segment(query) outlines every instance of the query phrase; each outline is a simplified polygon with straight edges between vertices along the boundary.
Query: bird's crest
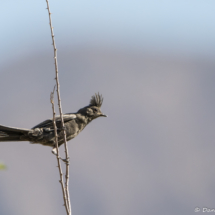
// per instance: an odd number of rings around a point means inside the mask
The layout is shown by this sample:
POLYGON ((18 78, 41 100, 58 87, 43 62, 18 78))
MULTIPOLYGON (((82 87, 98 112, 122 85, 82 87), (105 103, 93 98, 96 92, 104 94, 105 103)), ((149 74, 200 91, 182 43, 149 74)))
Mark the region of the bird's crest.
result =
POLYGON ((100 108, 103 102, 103 98, 101 94, 100 96, 99 92, 98 94, 93 95, 90 101, 90 106, 96 106, 100 108))

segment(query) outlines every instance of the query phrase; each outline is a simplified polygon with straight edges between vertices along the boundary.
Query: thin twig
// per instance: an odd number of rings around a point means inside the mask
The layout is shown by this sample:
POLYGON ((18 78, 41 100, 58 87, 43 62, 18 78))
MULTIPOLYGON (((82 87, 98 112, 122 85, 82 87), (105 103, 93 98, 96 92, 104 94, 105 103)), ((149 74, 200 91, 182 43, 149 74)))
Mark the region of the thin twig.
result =
POLYGON ((53 123, 55 135, 55 140, 57 156, 56 156, 57 158, 58 166, 60 177, 60 181, 59 181, 61 184, 63 195, 64 202, 67 213, 68 215, 69 213, 69 209, 66 197, 65 187, 64 186, 63 175, 61 165, 59 151, 58 144, 58 140, 57 129, 55 116, 56 114, 54 104, 54 96, 55 86, 56 86, 55 84, 53 91, 50 96, 50 101, 52 105, 53 117, 53 123))
POLYGON ((67 144, 66 135, 65 125, 64 124, 62 110, 60 94, 60 87, 58 75, 58 71, 57 54, 57 50, 55 42, 54 33, 51 18, 51 14, 48 0, 46 0, 48 13, 49 15, 49 22, 51 31, 52 43, 54 51, 55 72, 56 75, 55 80, 56 78, 57 91, 58 103, 60 116, 63 130, 64 138, 65 153, 67 162, 66 163, 66 168, 65 181, 65 185, 66 201, 67 199, 65 206, 68 210, 67 214, 68 213, 70 215, 72 214, 71 209, 70 199, 69 190, 69 157, 67 144))

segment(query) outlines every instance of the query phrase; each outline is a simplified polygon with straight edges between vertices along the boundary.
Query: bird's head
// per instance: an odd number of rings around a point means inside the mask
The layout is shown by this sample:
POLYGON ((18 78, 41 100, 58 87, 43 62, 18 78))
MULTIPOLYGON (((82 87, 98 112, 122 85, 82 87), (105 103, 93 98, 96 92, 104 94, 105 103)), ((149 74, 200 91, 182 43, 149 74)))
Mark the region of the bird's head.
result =
POLYGON ((86 116, 92 120, 102 116, 103 117, 107 117, 107 115, 103 114, 100 109, 103 102, 103 97, 99 93, 94 95, 93 95, 90 101, 90 104, 87 106, 79 110, 78 113, 80 113, 86 116))

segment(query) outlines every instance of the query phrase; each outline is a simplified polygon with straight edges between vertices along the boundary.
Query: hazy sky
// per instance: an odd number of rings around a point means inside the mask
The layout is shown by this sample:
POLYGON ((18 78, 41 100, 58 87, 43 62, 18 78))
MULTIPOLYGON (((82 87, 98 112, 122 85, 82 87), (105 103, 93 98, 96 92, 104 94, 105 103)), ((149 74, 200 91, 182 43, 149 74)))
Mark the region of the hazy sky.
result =
MULTIPOLYGON (((214 10, 215 6, 215 2, 211 0, 206 1, 186 0, 175 1, 159 0, 152 0, 148 1, 144 0, 113 0, 107 1, 91 0, 74 1, 63 0, 61 1, 51 0, 50 5, 53 16, 53 24, 58 46, 71 44, 75 45, 79 44, 83 45, 88 44, 127 47, 143 50, 148 48, 163 52, 174 52, 175 50, 184 54, 198 54, 209 55, 214 54, 215 42, 214 44, 215 32, 215 15, 214 10)), ((1 36, 0 34, 1 48, 0 52, 1 62, 12 57, 16 58, 22 54, 29 53, 34 48, 41 49, 47 47, 50 42, 50 34, 48 26, 48 18, 45 1, 20 0, 22 1, 2 1, 0 9, 1 36)))

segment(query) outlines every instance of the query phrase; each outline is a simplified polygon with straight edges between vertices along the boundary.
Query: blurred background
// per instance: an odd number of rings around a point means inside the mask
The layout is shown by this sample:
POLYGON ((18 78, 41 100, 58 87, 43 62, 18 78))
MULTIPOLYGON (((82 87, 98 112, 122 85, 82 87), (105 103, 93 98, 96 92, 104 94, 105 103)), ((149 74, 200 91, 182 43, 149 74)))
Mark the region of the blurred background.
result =
MULTIPOLYGON (((57 47, 63 112, 75 112, 80 108, 86 106, 94 93, 99 91, 104 97, 102 111, 110 117, 98 119, 89 124, 79 136, 69 142, 70 164, 70 190, 73 215, 149 215, 164 214, 168 215, 195 214, 194 208, 199 206, 201 214, 204 206, 210 209, 215 208, 215 153, 215 124, 215 41, 215 2, 211 0, 206 1, 184 0, 177 1, 115 0, 106 1, 90 0, 72 1, 64 0, 60 1, 49 0, 57 47)), ((0 7, 1 32, 0 37, 1 44, 0 53, 0 124, 15 127, 30 128, 42 121, 52 117, 50 94, 55 83, 53 50, 45 1, 21 0, 1 2, 0 7)), ((0 215, 12 215, 65 214, 56 159, 51 153, 51 148, 25 142, 0 142, 0 163, 6 164, 7 170, 0 170, 0 215)), ((62 146, 61 155, 64 151, 62 146)))

